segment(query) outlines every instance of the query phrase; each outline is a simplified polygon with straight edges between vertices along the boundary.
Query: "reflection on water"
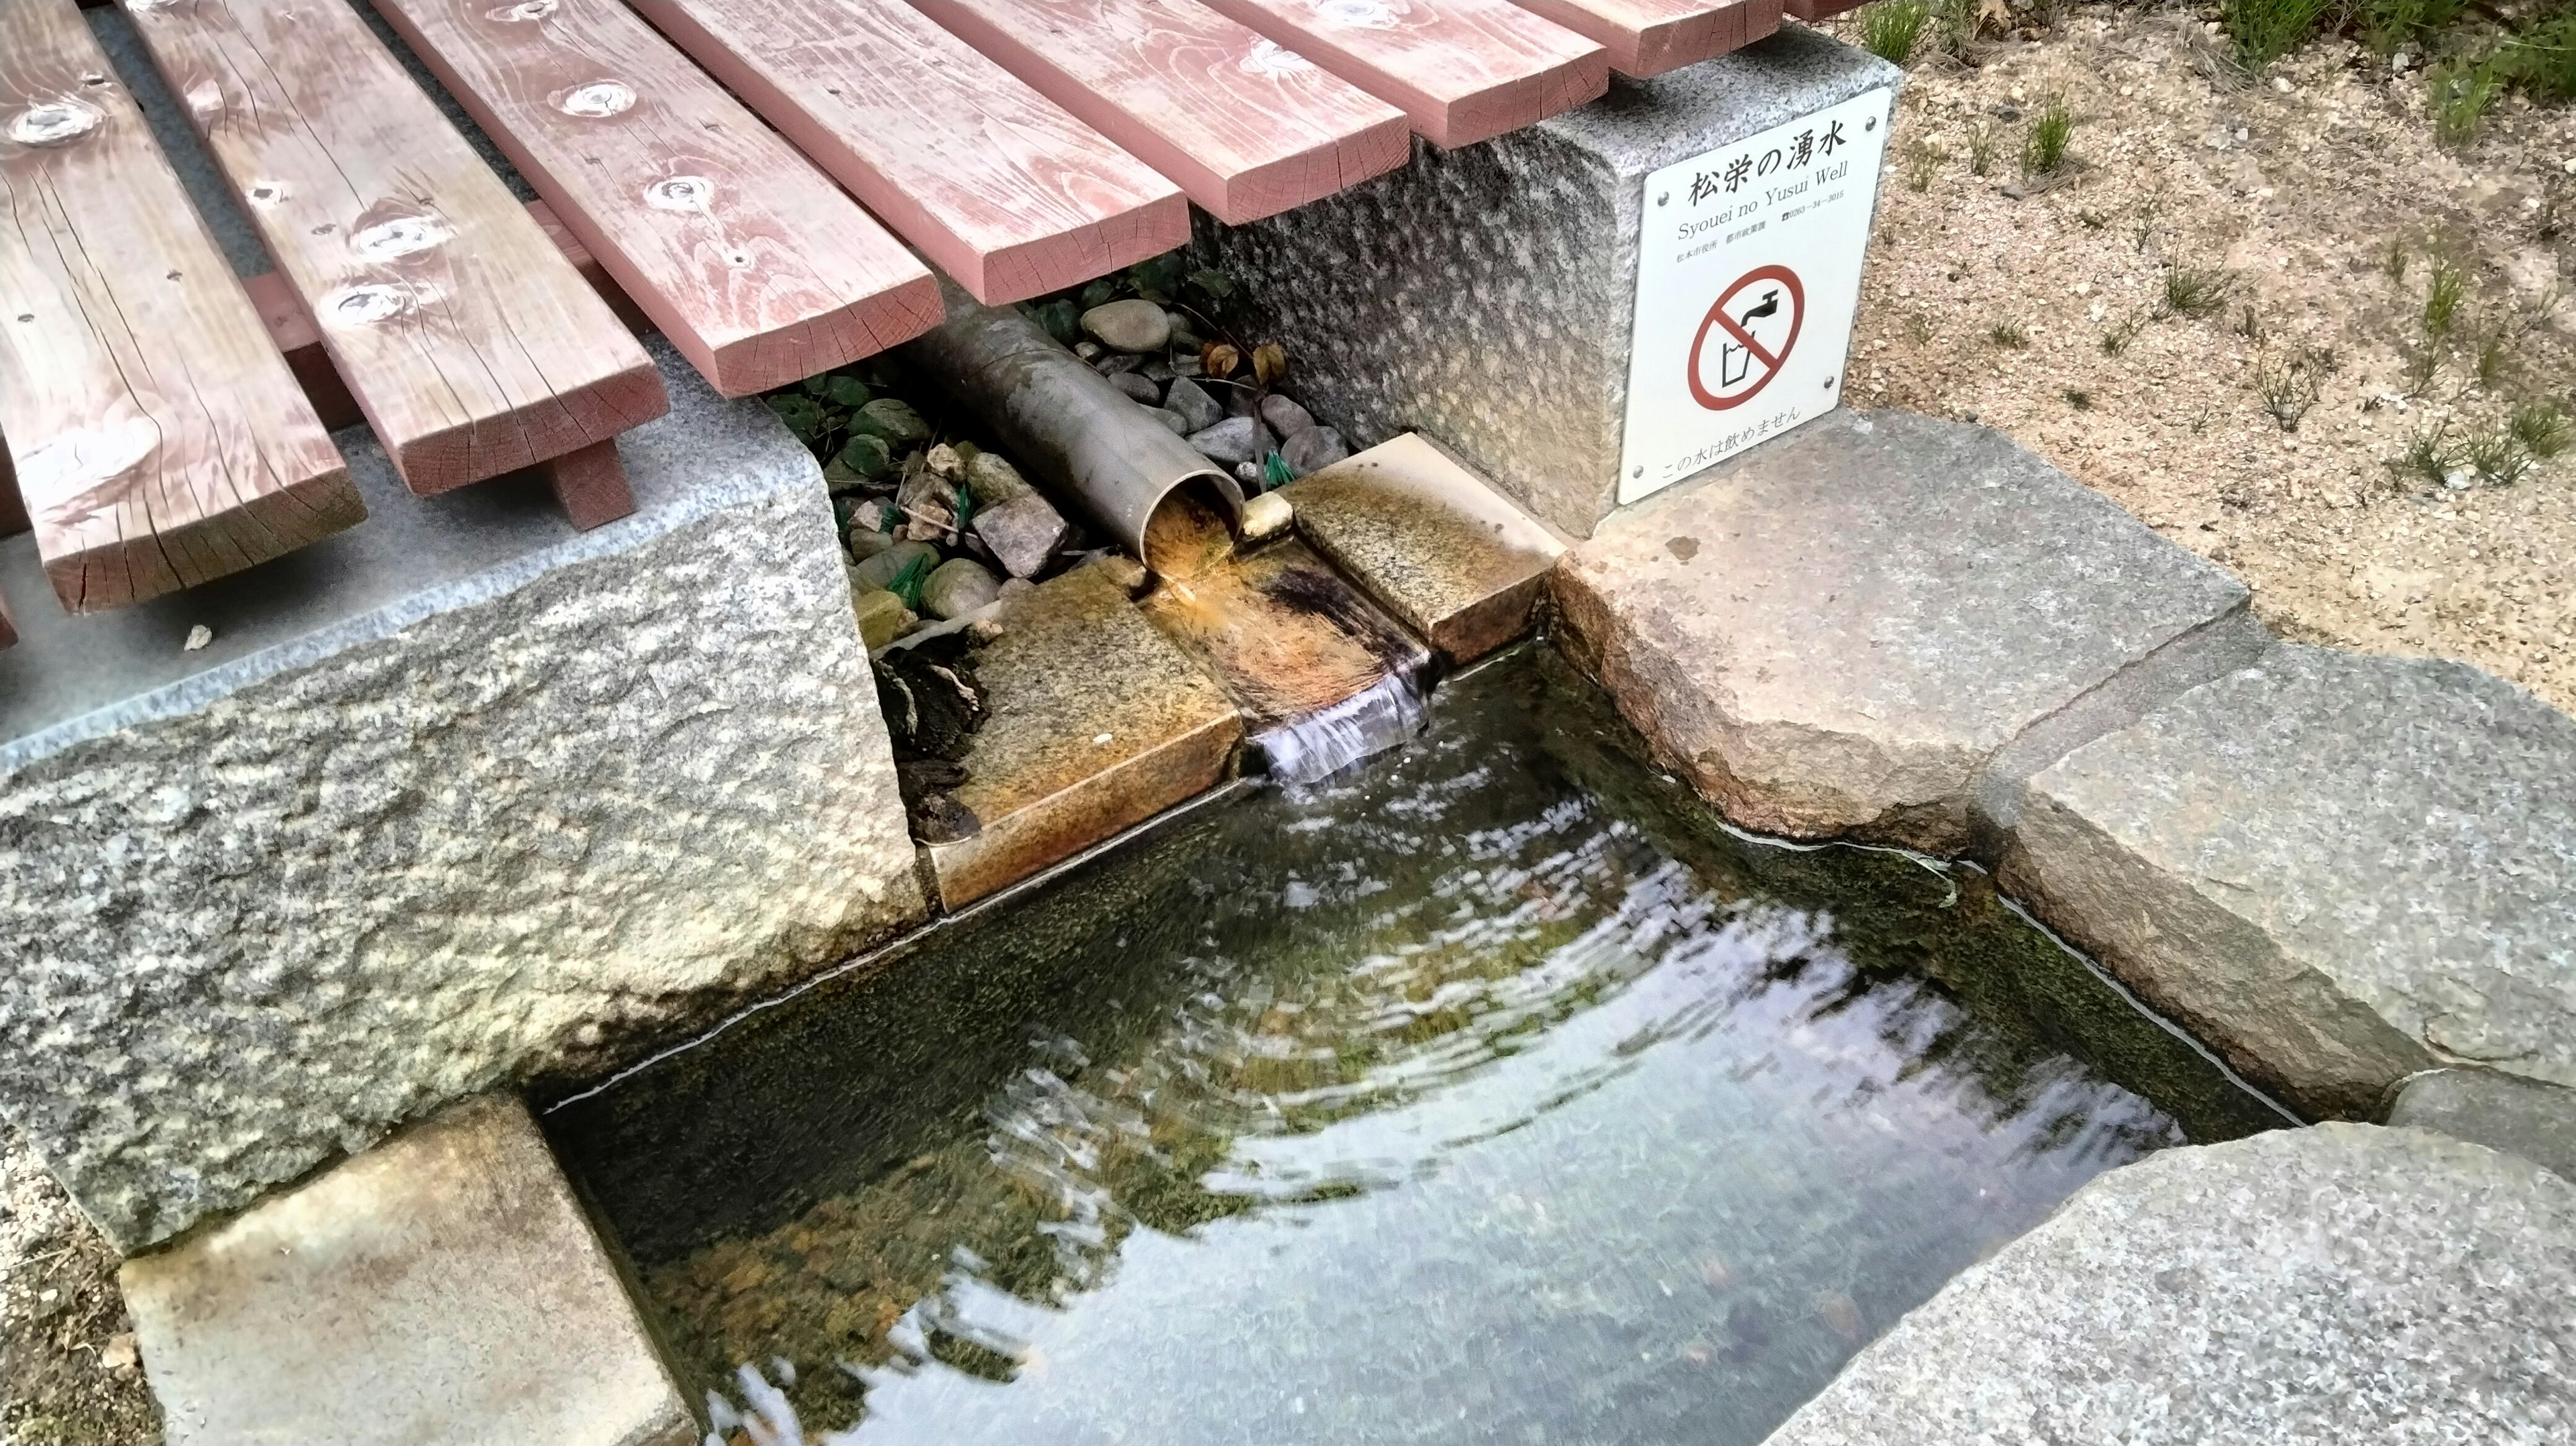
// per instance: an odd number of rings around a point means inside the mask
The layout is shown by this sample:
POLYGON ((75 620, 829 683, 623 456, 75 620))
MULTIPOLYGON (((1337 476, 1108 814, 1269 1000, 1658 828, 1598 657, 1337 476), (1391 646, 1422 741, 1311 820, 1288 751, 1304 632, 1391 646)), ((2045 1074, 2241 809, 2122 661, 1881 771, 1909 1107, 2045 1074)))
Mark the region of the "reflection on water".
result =
POLYGON ((1781 849, 1717 833, 1621 751, 1620 729, 1540 651, 1452 682, 1422 740, 1323 786, 1239 803, 794 1001, 550 1116, 549 1130, 634 1260, 723 1442, 956 1443, 1757 1442, 1860 1346, 1970 1261, 2033 1224, 2089 1176, 2169 1143, 2234 1136, 2274 1122, 2259 1104, 2001 906, 1981 879, 1880 852, 1781 849))

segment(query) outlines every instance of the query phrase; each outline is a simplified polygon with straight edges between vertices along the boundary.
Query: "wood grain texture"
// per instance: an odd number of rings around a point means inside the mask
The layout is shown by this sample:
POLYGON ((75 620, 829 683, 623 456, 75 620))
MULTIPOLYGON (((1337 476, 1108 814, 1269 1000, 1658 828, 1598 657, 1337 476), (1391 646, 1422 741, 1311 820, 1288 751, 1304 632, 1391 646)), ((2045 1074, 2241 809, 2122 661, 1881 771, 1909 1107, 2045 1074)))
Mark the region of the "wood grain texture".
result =
POLYGON ((842 191, 619 0, 375 0, 376 6, 628 296, 722 395, 741 397, 828 370, 918 336, 941 319, 940 295, 929 271, 842 191))
POLYGON ((1172 183, 901 0, 632 0, 637 9, 981 302, 1000 305, 1078 283, 1181 245, 1189 239, 1188 202, 1172 183))
POLYGON ((1154 0, 910 0, 920 9, 1060 105, 1181 185, 1189 198, 1227 224, 1247 224, 1401 166, 1411 154, 1407 116, 1247 27, 1202 6, 1154 0))
POLYGON ((268 337, 260 320, 71 0, 0 0, 0 350, 0 429, 50 583, 64 607, 80 613, 118 607, 255 565, 362 521, 366 512, 340 456, 268 337))
POLYGON ((1204 0, 1208 5, 1406 111, 1416 131, 1443 147, 1465 146, 1518 128, 1601 96, 1608 85, 1608 56, 1603 47, 1505 0, 1204 0))
POLYGON ((633 514, 637 506, 614 438, 542 463, 540 469, 556 499, 576 530, 585 531, 633 514))
POLYGON ((1781 21, 1783 0, 1515 0, 1521 7, 1606 47, 1611 68, 1626 76, 1646 78, 1733 51, 1771 34, 1781 21))
POLYGON ((431 494, 544 461, 612 436, 668 411, 667 395, 645 352, 344 0, 126 0, 147 48, 322 334, 323 346, 412 491, 431 494))
POLYGON ((1784 6, 1785 13, 1802 21, 1812 23, 1831 18, 1856 8, 1868 0, 1787 0, 1784 6))

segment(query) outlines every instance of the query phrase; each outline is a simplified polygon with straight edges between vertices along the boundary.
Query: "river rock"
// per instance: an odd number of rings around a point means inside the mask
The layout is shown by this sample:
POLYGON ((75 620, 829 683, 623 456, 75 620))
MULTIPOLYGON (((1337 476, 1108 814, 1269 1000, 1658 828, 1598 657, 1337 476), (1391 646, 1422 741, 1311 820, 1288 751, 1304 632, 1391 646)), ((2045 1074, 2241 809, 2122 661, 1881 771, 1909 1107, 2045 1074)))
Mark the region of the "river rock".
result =
MULTIPOLYGON (((853 609, 857 626, 865 646, 872 651, 890 643, 917 619, 896 594, 881 587, 868 587, 853 592, 853 609)), ((854 587, 857 580, 853 569, 854 587)))
POLYGON ((1569 653, 1604 684, 1664 761, 1741 826, 1805 837, 1856 836, 1944 853, 1965 850, 1988 776, 2020 778, 2073 745, 2260 651, 2266 638, 2246 612, 2247 590, 2221 570, 2160 538, 2110 501, 1991 430, 1902 413, 1834 412, 1610 517, 1551 576, 1569 653))
POLYGON ((1350 454, 1340 434, 1330 427, 1311 426, 1289 435, 1280 447, 1280 454, 1294 477, 1302 477, 1347 458, 1350 454))
POLYGON ((1197 432, 1216 425, 1225 418, 1224 409, 1196 382, 1183 377, 1175 380, 1167 390, 1162 405, 1177 414, 1186 422, 1188 432, 1197 432))
POLYGON ((1249 462, 1258 463, 1270 449, 1270 440, 1265 430, 1258 421, 1248 417, 1233 417, 1193 433, 1187 439, 1193 447, 1212 460, 1230 466, 1249 462))
POLYGON ((2565 1442, 2576 1419, 2576 1304, 2576 1187, 2527 1161, 2423 1131, 2331 1123, 2206 1147, 2171 1149, 2095 1178, 2037 1229, 1961 1275, 1863 1352, 1770 1438, 1766 1446, 2044 1446, 2116 1442, 2123 1446, 2359 1446, 2363 1443, 2565 1442))
POLYGON ((845 544, 849 559, 853 562, 863 561, 888 549, 897 540, 893 534, 864 527, 853 526, 845 535, 845 544))
POLYGON ((863 432, 880 437, 899 448, 927 441, 932 434, 929 425, 910 404, 895 398, 878 398, 865 403, 853 417, 852 425, 863 432))
POLYGON ((1159 350, 1167 345, 1171 332, 1170 319, 1158 305, 1141 299, 1128 299, 1109 303, 1087 310, 1079 320, 1084 332, 1114 350, 1127 353, 1141 353, 1159 350))
POLYGON ((1136 372, 1126 372, 1112 376, 1109 380, 1125 395, 1145 406, 1160 406, 1161 389, 1151 380, 1136 372))
POLYGON ((1178 413, 1166 407, 1158 406, 1151 409, 1156 419, 1176 435, 1185 437, 1192 429, 1187 421, 1178 413))
POLYGON ((966 465, 965 486, 979 508, 994 508, 1034 490, 1011 462, 997 453, 979 452, 966 465))
POLYGON ((1026 488, 1016 496, 975 514, 971 525, 1006 570, 1015 578, 1033 578, 1040 574, 1068 537, 1068 524, 1044 496, 1026 488))
POLYGON ((2486 1069, 2442 1069, 2411 1077, 2399 1089, 2385 1123, 2432 1130, 2533 1161, 2570 1181, 2576 1181, 2576 1090, 2486 1069))
POLYGON ((1094 369, 1104 377, 1113 377, 1120 374, 1137 371, 1144 363, 1144 357, 1132 354, 1109 352, 1099 356, 1093 360, 1094 369))
POLYGON ((2313 1114, 2372 1119, 2395 1082, 2438 1064, 2469 1063, 2576 1086, 2576 719, 2466 664, 2288 645, 2070 753, 2028 781, 2002 877, 2037 913, 2247 1072, 2313 1114))
POLYGON ((939 550, 927 542, 907 539, 893 544, 885 550, 854 564, 850 569, 853 580, 860 588, 885 589, 917 559, 928 559, 935 565, 939 550))
POLYGON ((1281 394, 1273 393, 1263 396, 1258 405, 1258 415, 1273 432, 1282 437, 1292 437, 1317 425, 1311 414, 1299 403, 1281 394))
POLYGON ((1000 580, 980 564, 965 558, 955 558, 936 567, 924 582, 921 593, 925 613, 943 620, 954 620, 997 600, 1000 594, 1000 580))

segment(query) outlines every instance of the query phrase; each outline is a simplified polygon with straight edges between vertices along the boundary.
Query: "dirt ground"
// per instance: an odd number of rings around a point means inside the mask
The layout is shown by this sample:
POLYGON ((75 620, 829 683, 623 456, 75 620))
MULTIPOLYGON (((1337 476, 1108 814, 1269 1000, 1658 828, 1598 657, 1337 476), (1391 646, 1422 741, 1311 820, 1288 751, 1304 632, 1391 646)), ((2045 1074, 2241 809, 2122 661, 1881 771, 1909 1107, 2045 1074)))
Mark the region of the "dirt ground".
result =
POLYGON ((2435 146, 2421 80, 2331 39, 2294 54, 2260 84, 2229 77, 2200 11, 2071 6, 2045 37, 1979 44, 1967 66, 1945 56, 1917 62, 1902 99, 1846 390, 1851 401, 1975 419, 2003 429, 2179 543, 2230 568, 2254 590, 2257 612, 2286 638, 2385 652, 2446 656, 2477 664, 2576 712, 2576 451, 2501 487, 2454 472, 2446 486, 2389 467, 2411 440, 2437 424, 2448 442, 2496 428, 2511 407, 2550 397, 2576 408, 2576 111, 2503 100, 2478 140, 2457 154, 2435 146), (2447 254, 2468 279, 2466 300, 2429 387, 2407 380, 2435 254, 2447 254), (2052 185, 2023 177, 2019 149, 2032 117, 2050 95, 2063 95, 2079 117, 2065 174, 2052 185), (2266 412, 2257 377, 2331 352, 2316 404, 2291 432, 2266 412), (2212 316, 2156 318, 2169 265, 2226 272, 2234 291, 2212 316), (1994 142, 1989 174, 1972 173, 1970 140, 1982 129, 1994 142), (2501 368, 2482 384, 2475 357, 2491 341, 2501 368), (2105 350, 2105 332, 2135 328, 2117 354, 2105 350), (2392 245, 2409 263, 2392 276, 2392 245))
POLYGON ((115 1255, 13 1135, 0 1135, 0 1442, 10 1446, 156 1446, 161 1439, 159 1416, 144 1383, 125 1309, 115 1284, 115 1255))

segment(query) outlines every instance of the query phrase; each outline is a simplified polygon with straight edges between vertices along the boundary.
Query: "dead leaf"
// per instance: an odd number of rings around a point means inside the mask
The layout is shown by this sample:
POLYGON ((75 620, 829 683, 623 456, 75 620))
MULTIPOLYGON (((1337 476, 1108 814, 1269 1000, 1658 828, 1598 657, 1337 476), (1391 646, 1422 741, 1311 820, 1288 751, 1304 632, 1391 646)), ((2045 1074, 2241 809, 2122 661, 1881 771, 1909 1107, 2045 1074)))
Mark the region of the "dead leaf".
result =
POLYGON ((1254 348, 1253 364, 1256 382, 1265 387, 1271 385, 1284 375, 1288 367, 1288 358, 1283 348, 1275 343, 1266 343, 1254 348))
POLYGON ((1222 342, 1209 342, 1202 349, 1201 360, 1204 373, 1209 376, 1221 378, 1230 376, 1240 363, 1240 353, 1232 345, 1222 342))

